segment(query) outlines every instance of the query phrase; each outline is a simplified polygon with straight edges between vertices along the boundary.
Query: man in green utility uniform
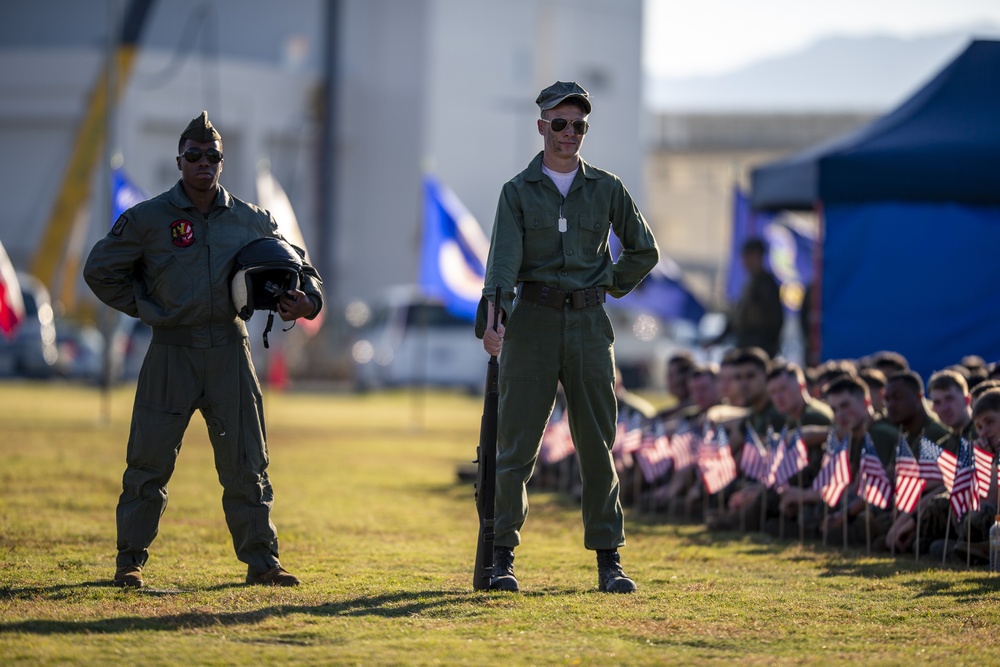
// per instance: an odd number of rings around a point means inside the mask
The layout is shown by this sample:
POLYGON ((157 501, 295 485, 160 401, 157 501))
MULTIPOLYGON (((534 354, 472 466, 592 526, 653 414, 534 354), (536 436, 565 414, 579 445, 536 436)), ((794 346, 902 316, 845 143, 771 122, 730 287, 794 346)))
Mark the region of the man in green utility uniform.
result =
MULTIPOLYGON (((238 558, 248 565, 246 583, 289 586, 300 582, 279 565, 277 533, 270 517, 274 497, 266 469, 268 465, 261 392, 251 360, 247 332, 230 295, 230 278, 237 252, 252 240, 280 236, 271 213, 235 198, 218 184, 223 164, 222 139, 203 111, 181 134, 176 162, 182 178, 171 190, 127 210, 90 253, 83 273, 89 286, 104 303, 150 325, 154 334, 138 379, 121 494, 117 509, 118 551, 114 581, 119 586, 139 588, 143 585, 142 571, 167 501, 167 489, 190 417, 198 408, 206 420, 223 494, 223 508, 238 558)), ((320 276, 303 259, 300 289, 286 290, 276 309, 281 319, 314 318, 323 306, 320 276)))
POLYGON ((558 82, 542 91, 536 100, 542 114, 536 128, 544 140, 543 149, 524 170, 503 186, 493 227, 484 291, 476 327, 488 353, 500 355, 500 396, 496 485, 496 530, 492 589, 518 591, 513 569, 513 549, 521 543, 520 532, 528 512, 526 485, 538 456, 542 434, 552 410, 558 383, 564 387, 571 433, 580 460, 585 548, 597 551, 600 591, 628 593, 637 588, 622 570, 617 549, 625 544, 623 513, 619 497, 619 482, 612 458, 617 416, 612 326, 602 306, 607 295, 618 298, 632 290, 658 262, 659 252, 651 231, 622 182, 615 176, 581 160, 580 151, 592 107, 588 92, 574 82, 558 82), (501 321, 494 332, 492 301, 496 286, 501 286, 501 321), (612 230, 624 249, 615 263, 608 242, 612 230))

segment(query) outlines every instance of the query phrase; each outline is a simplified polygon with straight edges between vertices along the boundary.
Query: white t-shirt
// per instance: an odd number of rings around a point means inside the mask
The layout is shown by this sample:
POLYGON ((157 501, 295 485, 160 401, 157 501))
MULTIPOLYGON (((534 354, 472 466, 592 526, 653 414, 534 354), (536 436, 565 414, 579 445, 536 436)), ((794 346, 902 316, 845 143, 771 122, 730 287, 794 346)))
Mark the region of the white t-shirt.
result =
POLYGON ((574 179, 579 167, 568 173, 556 172, 550 169, 543 164, 542 169, 543 173, 550 177, 564 198, 567 194, 569 189, 574 179))

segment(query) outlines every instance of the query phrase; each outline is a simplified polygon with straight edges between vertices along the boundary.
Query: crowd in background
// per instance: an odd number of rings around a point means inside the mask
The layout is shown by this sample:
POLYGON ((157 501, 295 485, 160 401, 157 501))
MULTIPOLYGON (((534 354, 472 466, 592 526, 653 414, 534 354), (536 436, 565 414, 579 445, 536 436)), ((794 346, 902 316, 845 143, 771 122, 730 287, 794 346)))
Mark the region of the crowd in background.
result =
MULTIPOLYGON (((774 537, 891 554, 909 554, 927 562, 982 566, 989 562, 988 533, 998 509, 997 454, 1000 438, 1000 367, 972 355, 932 375, 926 385, 901 354, 883 351, 862 359, 831 361, 807 370, 754 346, 729 349, 719 364, 697 364, 692 353, 676 353, 668 362, 666 380, 673 403, 660 411, 619 384, 619 424, 613 454, 619 475, 622 501, 636 511, 667 521, 702 522, 714 531, 766 532, 774 537)), ((533 485, 580 495, 580 480, 574 468, 572 436, 558 400, 543 441, 533 485)))

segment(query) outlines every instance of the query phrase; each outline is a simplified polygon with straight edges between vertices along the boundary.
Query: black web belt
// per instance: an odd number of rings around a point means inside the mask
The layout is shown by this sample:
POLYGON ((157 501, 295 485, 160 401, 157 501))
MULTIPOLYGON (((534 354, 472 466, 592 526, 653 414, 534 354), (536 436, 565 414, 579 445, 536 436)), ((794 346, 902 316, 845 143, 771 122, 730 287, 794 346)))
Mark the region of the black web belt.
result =
POLYGON ((577 290, 561 290, 549 287, 539 282, 521 282, 520 299, 540 305, 559 309, 568 307, 574 309, 583 309, 598 306, 606 301, 606 287, 593 287, 577 290))

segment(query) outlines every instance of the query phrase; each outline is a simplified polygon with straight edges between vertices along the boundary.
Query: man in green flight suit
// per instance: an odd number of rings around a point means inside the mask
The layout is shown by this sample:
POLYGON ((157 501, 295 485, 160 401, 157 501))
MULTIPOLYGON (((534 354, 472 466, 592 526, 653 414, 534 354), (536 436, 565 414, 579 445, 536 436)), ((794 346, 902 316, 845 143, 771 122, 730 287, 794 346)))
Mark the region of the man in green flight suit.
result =
MULTIPOLYGON (((279 565, 277 533, 270 517, 274 494, 266 471, 268 460, 260 389, 251 360, 247 332, 230 295, 230 278, 236 255, 248 242, 266 237, 281 238, 271 213, 235 198, 218 183, 223 164, 222 138, 203 111, 181 134, 176 162, 182 178, 171 190, 127 210, 90 252, 83 274, 89 286, 104 303, 152 326, 153 337, 138 379, 121 494, 116 512, 118 534, 115 585, 137 588, 143 585, 142 571, 167 501, 167 484, 173 472, 184 433, 196 408, 201 411, 206 421, 223 492, 223 507, 238 559, 247 564, 246 583, 285 586, 296 586, 300 581, 279 565)), ((320 276, 303 260, 301 286, 281 296, 276 310, 283 321, 316 317, 323 305, 320 276)))
POLYGON ((650 229, 620 179, 585 162, 579 155, 592 107, 588 92, 574 82, 557 82, 541 92, 536 101, 542 115, 536 126, 545 143, 528 167, 503 186, 494 222, 484 289, 476 329, 490 355, 501 353, 494 567, 491 588, 516 592, 519 586, 513 570, 513 549, 521 543, 520 532, 528 512, 526 487, 538 455, 543 431, 552 411, 558 382, 564 387, 571 433, 580 459, 585 548, 597 551, 600 591, 626 593, 636 590, 634 582, 623 573, 617 549, 625 544, 623 513, 619 497, 619 482, 611 454, 615 438, 617 411, 615 391, 614 332, 603 306, 607 294, 618 299, 634 288, 658 262, 659 252, 650 229), (501 286, 501 321, 494 332, 492 301, 496 286, 501 286), (621 241, 623 251, 615 263, 609 248, 609 231, 621 241))

